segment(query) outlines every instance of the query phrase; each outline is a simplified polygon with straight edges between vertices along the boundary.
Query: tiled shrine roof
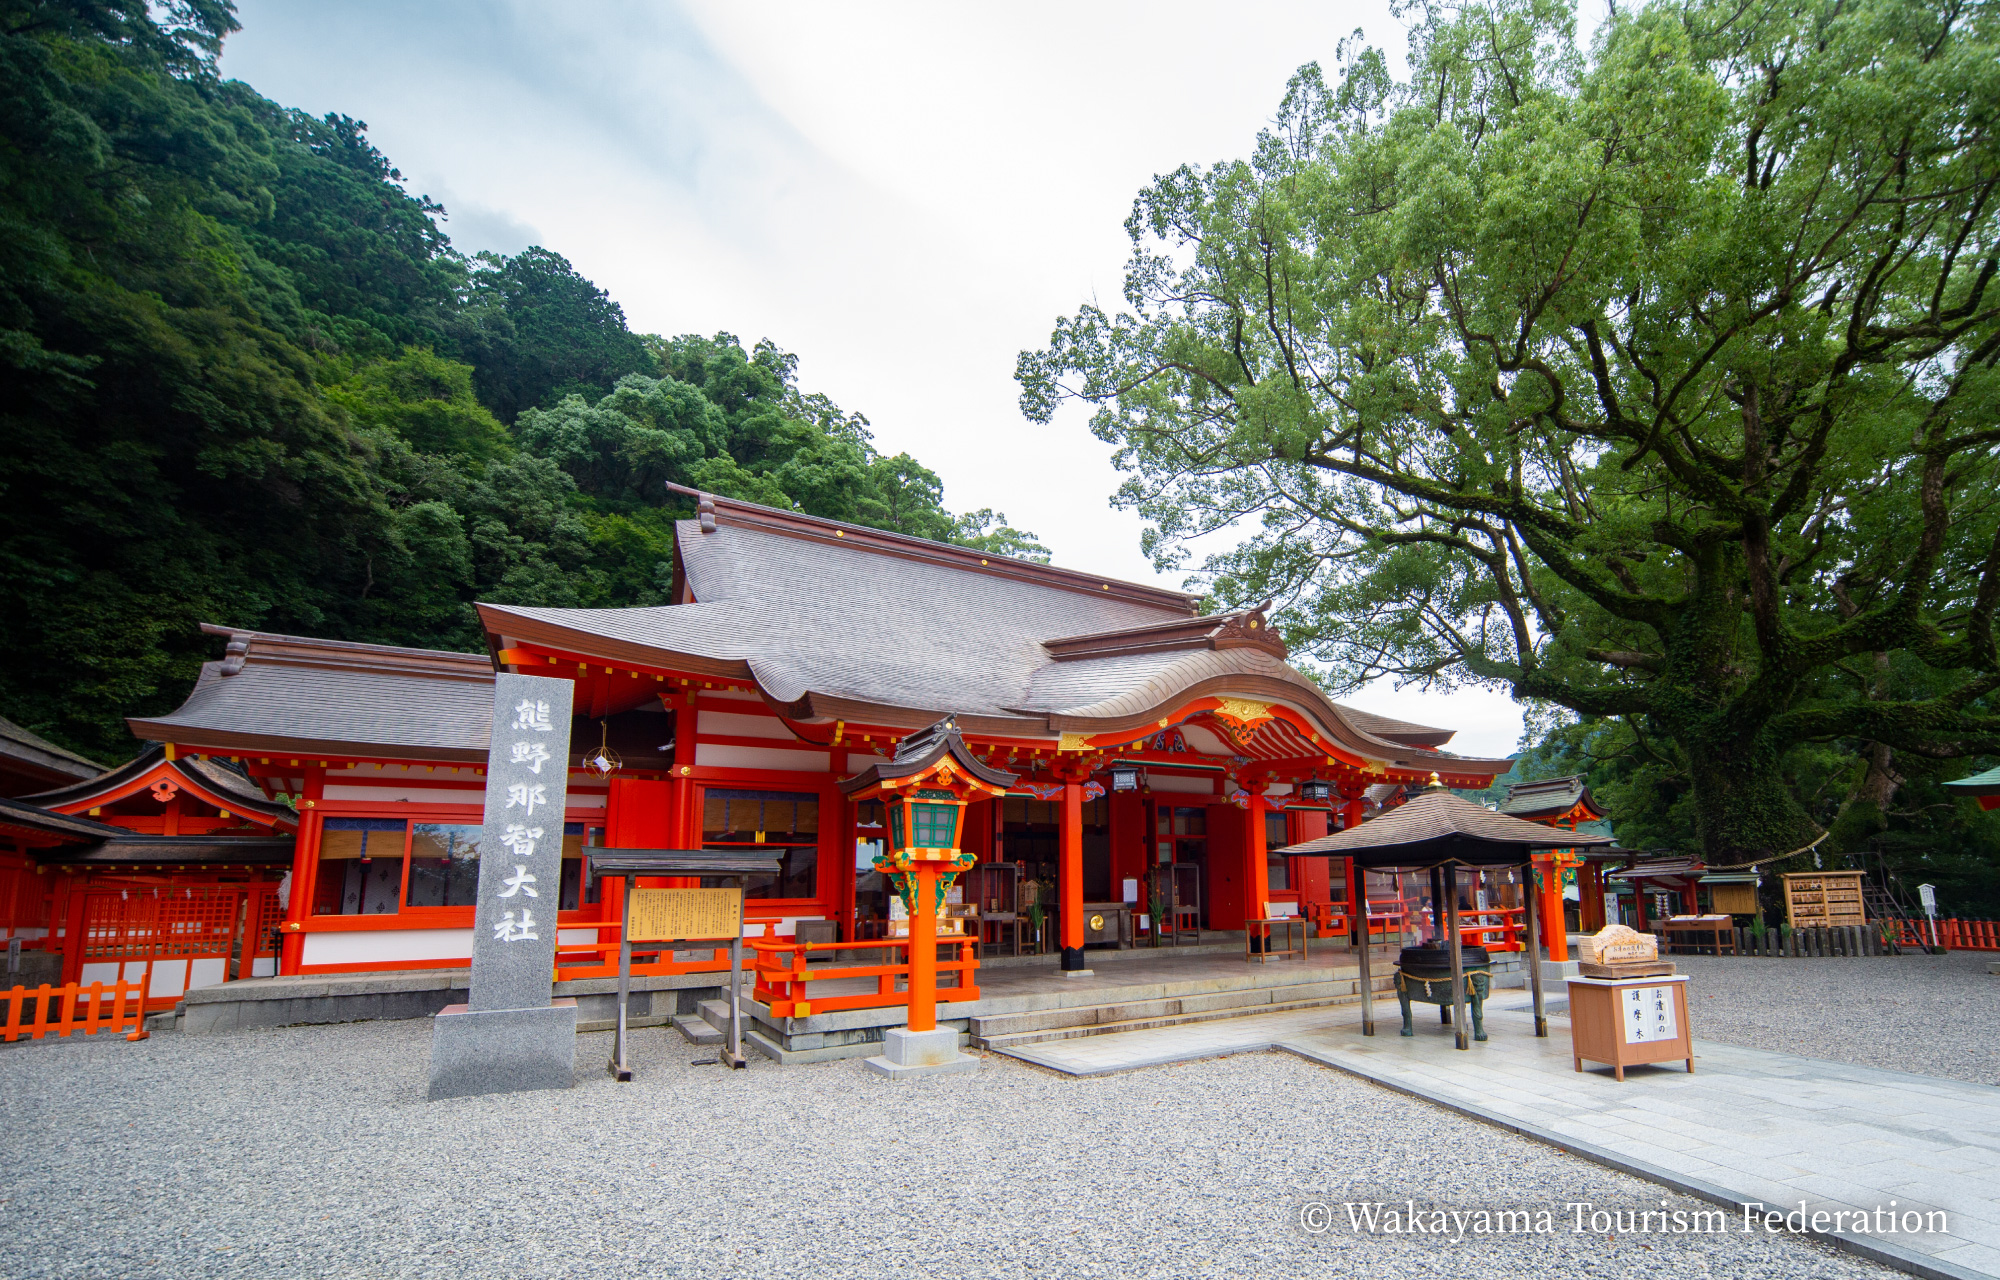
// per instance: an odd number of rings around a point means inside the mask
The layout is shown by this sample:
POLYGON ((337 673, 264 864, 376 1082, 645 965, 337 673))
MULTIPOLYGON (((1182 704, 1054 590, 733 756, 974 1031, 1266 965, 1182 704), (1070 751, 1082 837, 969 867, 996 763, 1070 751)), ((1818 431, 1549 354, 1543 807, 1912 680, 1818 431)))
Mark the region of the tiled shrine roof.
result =
MULTIPOLYGON (((1145 727, 1201 698, 1289 705, 1330 742, 1382 767, 1470 776, 1502 773, 1509 762, 1455 757, 1436 750, 1452 733, 1336 705, 1288 662, 1261 609, 1202 617, 1195 597, 706 495, 697 518, 677 524, 675 605, 608 610, 479 604, 494 656, 523 645, 634 666, 752 683, 793 722, 870 724, 916 730, 952 713, 965 734, 1036 738, 1121 732, 1145 727)), ((485 752, 495 657, 337 642, 209 627, 230 637, 228 656, 208 665, 186 703, 170 715, 129 721, 138 736, 231 754, 340 755, 478 761, 485 752)), ((1317 753, 1293 726, 1269 719, 1249 754, 1270 758, 1317 753)))
POLYGON ((1567 814, 1581 802, 1593 816, 1602 817, 1602 811, 1592 798, 1580 775, 1511 784, 1506 800, 1500 805, 1500 811, 1510 815, 1526 818, 1567 814))
POLYGON ((700 517, 677 525, 678 605, 628 609, 564 609, 479 605, 496 650, 523 643, 752 681, 790 717, 809 722, 840 720, 916 728, 951 713, 967 733, 1032 736, 1105 733, 1140 727, 1193 699, 1210 696, 1285 702, 1317 722, 1329 738, 1368 758, 1426 771, 1446 762, 1490 774, 1506 762, 1464 761, 1434 751, 1451 733, 1338 707, 1288 663, 1261 610, 1200 617, 1193 597, 721 498, 703 497, 700 517))

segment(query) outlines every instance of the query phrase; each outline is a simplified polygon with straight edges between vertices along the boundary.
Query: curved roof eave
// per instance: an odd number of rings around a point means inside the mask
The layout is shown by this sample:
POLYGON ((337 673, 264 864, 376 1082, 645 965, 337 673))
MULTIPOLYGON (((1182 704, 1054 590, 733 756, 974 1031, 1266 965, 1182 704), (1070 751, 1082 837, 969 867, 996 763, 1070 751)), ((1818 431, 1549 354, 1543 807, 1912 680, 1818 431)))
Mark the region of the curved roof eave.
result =
POLYGON ((1409 767, 1424 768, 1447 762, 1465 772, 1500 774, 1512 766, 1510 761, 1459 757, 1384 738, 1364 730, 1312 682, 1286 664, 1235 650, 1224 654, 1197 654, 1149 677, 1134 690, 1046 716, 1054 732, 1109 733, 1153 724, 1179 706, 1200 698, 1234 696, 1285 703, 1315 723, 1327 737, 1359 755, 1409 767))

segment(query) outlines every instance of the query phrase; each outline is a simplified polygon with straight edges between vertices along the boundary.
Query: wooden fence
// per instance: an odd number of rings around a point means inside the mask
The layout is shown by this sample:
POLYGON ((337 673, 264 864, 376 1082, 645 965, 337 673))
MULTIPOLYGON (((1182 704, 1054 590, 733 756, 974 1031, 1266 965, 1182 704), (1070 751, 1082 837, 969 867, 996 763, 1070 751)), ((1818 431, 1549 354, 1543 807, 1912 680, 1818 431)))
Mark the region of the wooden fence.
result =
POLYGON ((18 985, 0 995, 7 1016, 0 1026, 0 1041, 15 1042, 24 1036, 37 1040, 52 1034, 63 1038, 77 1032, 92 1036, 100 1031, 127 1032, 127 1040, 144 1039, 145 1001, 140 997, 151 977, 149 965, 146 979, 138 982, 93 983, 86 986, 72 982, 59 987, 43 984, 33 989, 18 985))
MULTIPOLYGON (((1894 920, 1860 926, 1818 927, 1793 930, 1767 929, 1761 937, 1744 927, 1723 933, 1725 940, 1733 939, 1736 955, 1797 958, 1877 956, 1923 950, 1932 945, 1930 923, 1894 920)), ((1949 951, 2000 951, 2000 921, 1954 918, 1935 921, 1937 945, 1949 951)), ((1708 933, 1682 934, 1674 941, 1684 953, 1712 951, 1708 933)), ((1661 938, 1661 954, 1669 952, 1668 938, 1661 938)))

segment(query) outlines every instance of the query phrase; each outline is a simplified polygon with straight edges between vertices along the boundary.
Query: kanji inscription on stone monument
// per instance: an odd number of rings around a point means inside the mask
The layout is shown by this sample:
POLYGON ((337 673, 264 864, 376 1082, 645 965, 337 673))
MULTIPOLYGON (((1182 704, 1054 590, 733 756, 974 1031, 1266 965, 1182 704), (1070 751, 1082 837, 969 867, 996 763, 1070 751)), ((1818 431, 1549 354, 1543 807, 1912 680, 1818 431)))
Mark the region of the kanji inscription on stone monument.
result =
POLYGON ((430 1094, 432 1098, 572 1086, 576 1012, 573 1000, 551 1000, 574 686, 564 679, 502 674, 496 680, 467 1004, 445 1008, 434 1021, 430 1094))

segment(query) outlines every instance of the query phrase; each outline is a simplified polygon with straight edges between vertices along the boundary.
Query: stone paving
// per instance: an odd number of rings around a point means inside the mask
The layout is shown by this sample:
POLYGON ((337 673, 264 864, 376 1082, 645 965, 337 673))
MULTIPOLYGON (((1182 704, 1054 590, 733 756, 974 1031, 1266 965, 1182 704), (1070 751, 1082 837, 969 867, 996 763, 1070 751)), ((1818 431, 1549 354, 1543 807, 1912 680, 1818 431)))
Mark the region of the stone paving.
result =
POLYGON ((1621 1085, 1606 1067, 1588 1063, 1579 1075, 1572 1066, 1567 1019, 1551 1019, 1549 1039, 1535 1039, 1525 1001, 1513 992, 1488 1008, 1489 1041, 1458 1052, 1449 1029, 1420 1017, 1415 1038, 1400 1038, 1393 1002, 1378 1007, 1377 1036, 1361 1036, 1359 1008, 1346 1007, 1045 1043, 1018 1050, 1013 1056, 1066 1074, 1096 1076, 1196 1058, 1267 1049, 1286 1051, 1436 1102, 1707 1199, 1827 1212, 1843 1209, 1944 1210, 1948 1229, 1940 1234, 1836 1234, 1837 1244, 1925 1275, 2000 1278, 2000 1088, 1697 1040, 1695 1075, 1675 1065, 1629 1068, 1621 1085))

